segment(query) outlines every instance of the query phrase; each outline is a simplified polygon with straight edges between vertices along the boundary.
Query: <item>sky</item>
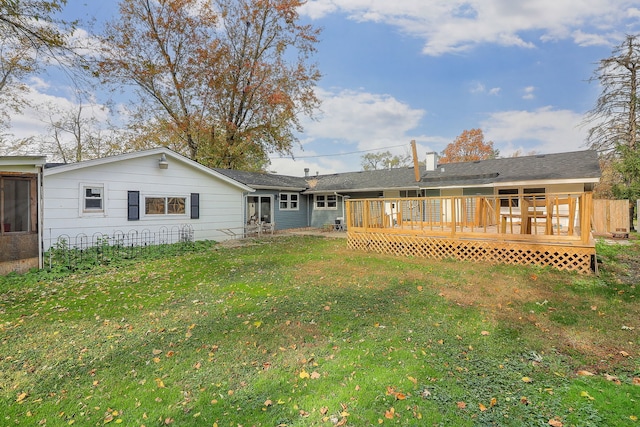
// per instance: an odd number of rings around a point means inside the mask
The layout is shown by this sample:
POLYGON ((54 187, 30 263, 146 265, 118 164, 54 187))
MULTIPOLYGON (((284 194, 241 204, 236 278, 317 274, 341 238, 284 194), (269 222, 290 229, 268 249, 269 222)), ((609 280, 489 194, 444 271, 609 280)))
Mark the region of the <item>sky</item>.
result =
MULTIPOLYGON (((302 118, 303 130, 293 151, 293 159, 272 155, 269 170, 280 174, 303 176, 305 167, 314 175, 362 170, 362 155, 384 151, 397 155, 411 154, 410 141, 416 140, 419 160, 424 160, 426 152, 440 152, 465 130, 479 127, 505 158, 516 152, 542 154, 586 149, 586 135, 590 125, 584 123, 584 114, 594 107, 600 92, 597 82, 590 81, 599 60, 610 56, 613 48, 624 40, 625 35, 640 32, 640 0, 310 0, 300 9, 301 19, 323 29, 314 59, 323 76, 316 90, 322 104, 314 119, 302 118)), ((30 79, 33 99, 68 105, 75 103, 70 82, 45 74, 30 79)), ((93 20, 96 27, 117 13, 117 1, 69 0, 64 16, 93 20)), ((43 125, 31 109, 13 118, 13 134, 23 136, 44 132, 43 125)), ((95 113, 100 119, 105 114, 99 107, 106 105, 106 95, 96 88, 95 113)))

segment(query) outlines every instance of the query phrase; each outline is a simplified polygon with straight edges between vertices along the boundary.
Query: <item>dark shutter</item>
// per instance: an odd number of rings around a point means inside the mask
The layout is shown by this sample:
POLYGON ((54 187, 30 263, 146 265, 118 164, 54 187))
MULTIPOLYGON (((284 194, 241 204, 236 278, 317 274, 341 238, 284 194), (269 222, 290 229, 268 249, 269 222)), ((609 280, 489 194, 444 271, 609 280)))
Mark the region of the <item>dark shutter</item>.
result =
POLYGON ((190 202, 190 209, 191 219, 199 219, 199 193, 191 193, 190 202))
POLYGON ((140 216, 140 200, 139 191, 128 191, 128 220, 130 221, 135 220, 139 220, 140 216))

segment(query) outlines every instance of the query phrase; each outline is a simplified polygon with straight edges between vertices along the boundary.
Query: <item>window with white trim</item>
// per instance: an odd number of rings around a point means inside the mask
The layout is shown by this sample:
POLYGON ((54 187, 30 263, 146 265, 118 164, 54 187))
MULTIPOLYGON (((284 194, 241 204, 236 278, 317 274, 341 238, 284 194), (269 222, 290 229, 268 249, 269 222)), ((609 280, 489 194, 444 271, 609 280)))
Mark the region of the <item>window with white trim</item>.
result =
POLYGON ((298 200, 299 195, 296 193, 279 193, 279 210, 299 210, 299 198, 298 200))
POLYGON ((170 197, 148 196, 144 196, 144 213, 149 216, 162 215, 182 215, 186 214, 186 197, 170 197))
POLYGON ((337 210, 337 196, 334 194, 315 194, 315 208, 319 210, 337 210))
POLYGON ((104 186, 93 186, 83 186, 83 212, 104 212, 104 186))

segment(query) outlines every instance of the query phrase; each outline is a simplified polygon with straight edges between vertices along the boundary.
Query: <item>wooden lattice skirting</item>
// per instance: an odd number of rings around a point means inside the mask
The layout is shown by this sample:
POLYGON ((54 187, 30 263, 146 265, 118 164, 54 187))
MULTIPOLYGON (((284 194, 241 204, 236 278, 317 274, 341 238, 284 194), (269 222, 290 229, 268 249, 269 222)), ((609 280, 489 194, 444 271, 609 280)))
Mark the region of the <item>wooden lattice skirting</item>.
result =
POLYGON ((441 260, 449 258, 464 261, 499 263, 513 265, 531 265, 550 266, 560 270, 575 271, 588 274, 593 272, 593 268, 595 257, 595 247, 575 247, 567 245, 536 244, 517 242, 469 240, 461 240, 421 236, 391 235, 376 233, 360 233, 348 232, 347 242, 350 249, 369 251, 400 256, 422 257, 441 260))

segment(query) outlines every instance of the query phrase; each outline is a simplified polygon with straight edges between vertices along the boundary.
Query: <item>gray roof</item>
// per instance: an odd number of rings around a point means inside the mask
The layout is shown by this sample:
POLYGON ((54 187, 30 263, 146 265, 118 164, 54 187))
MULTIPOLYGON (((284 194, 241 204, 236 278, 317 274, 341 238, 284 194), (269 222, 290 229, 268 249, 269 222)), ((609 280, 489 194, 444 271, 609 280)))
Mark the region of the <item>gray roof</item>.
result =
POLYGON ((420 182, 415 181, 414 167, 405 167, 379 170, 363 171, 301 177, 221 169, 214 170, 255 189, 264 189, 304 191, 308 193, 381 191, 390 189, 405 190, 424 188, 467 187, 544 180, 597 182, 601 174, 596 150, 493 159, 471 162, 452 163, 440 165, 433 171, 426 171, 424 166, 420 167, 420 182))
POLYGON ((561 181, 566 180, 598 180, 601 174, 597 153, 594 149, 584 151, 538 155, 509 158, 502 158, 471 162, 454 163, 438 165, 437 170, 427 172, 422 176, 421 181, 423 188, 482 185, 496 183, 502 183, 547 180, 561 181))
POLYGON ((301 191, 305 190, 308 186, 305 178, 256 172, 251 172, 227 169, 214 168, 215 171, 251 187, 255 189, 267 189, 282 190, 301 191))
MULTIPOLYGON (((408 190, 420 188, 420 183, 416 181, 413 167, 396 168, 342 173, 315 176, 309 179, 309 188, 308 192, 325 192, 330 191, 335 192, 356 191, 354 192, 377 191, 388 189, 408 190)), ((421 173, 424 173, 424 167, 421 167, 421 173)))

